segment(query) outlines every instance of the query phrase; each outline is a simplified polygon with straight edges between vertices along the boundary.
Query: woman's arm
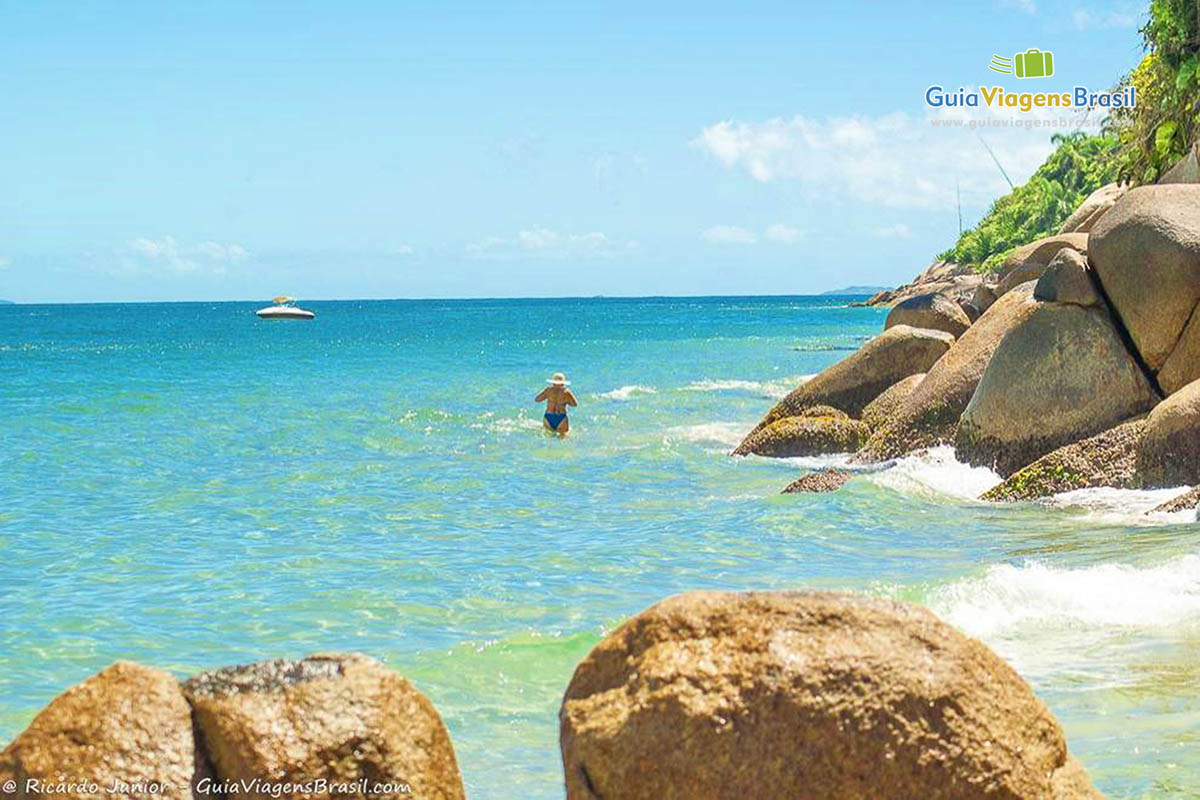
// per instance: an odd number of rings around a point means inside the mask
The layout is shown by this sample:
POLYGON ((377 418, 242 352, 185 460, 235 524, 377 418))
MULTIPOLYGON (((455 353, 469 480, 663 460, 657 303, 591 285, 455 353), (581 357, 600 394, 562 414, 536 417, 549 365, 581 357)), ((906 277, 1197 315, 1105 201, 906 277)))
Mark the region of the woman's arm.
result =
POLYGON ((565 393, 565 403, 570 406, 577 407, 578 405, 576 398, 573 392, 568 388, 565 393))
POLYGON ((543 389, 535 398, 535 402, 542 402, 546 400, 549 389, 543 389))

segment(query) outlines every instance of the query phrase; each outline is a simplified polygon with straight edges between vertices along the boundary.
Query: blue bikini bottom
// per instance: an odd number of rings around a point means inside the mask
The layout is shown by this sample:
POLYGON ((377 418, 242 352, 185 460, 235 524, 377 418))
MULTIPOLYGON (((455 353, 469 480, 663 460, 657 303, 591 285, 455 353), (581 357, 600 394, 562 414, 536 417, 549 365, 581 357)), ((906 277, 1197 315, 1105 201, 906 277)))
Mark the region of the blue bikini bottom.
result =
POLYGON ((557 431, 559 427, 568 416, 564 413, 552 413, 548 412, 544 415, 547 423, 552 430, 557 431))

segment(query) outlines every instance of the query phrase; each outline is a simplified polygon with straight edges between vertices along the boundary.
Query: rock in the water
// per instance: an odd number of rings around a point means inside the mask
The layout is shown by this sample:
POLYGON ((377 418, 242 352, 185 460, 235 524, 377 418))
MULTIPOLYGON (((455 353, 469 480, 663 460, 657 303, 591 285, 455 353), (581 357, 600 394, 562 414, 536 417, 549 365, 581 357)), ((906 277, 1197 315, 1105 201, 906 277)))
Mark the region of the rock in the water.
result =
POLYGON ((1080 441, 1058 448, 1019 470, 981 496, 982 500, 1004 502, 1034 500, 1077 489, 1106 487, 1123 489, 1136 488, 1140 485, 1136 472, 1137 444, 1145 428, 1145 418, 1140 417, 1080 441))
POLYGON ((1192 149, 1157 180, 1159 184, 1200 184, 1200 142, 1193 145, 1192 149))
POLYGON ((1128 186, 1115 183, 1111 183, 1099 188, 1089 195, 1061 226, 1059 233, 1086 233, 1091 231, 1099 220, 1116 202, 1128 189, 1128 186))
MULTIPOLYGON (((276 780, 325 779, 333 783, 351 783, 363 779, 400 786, 378 796, 460 800, 465 794, 450 739, 434 706, 405 679, 373 659, 357 654, 314 655, 300 661, 278 660, 222 669, 192 677, 183 686, 193 705, 197 726, 218 774, 227 782, 258 777, 276 780)), ((233 800, 259 800, 259 794, 233 792, 233 800)), ((354 790, 340 797, 366 797, 361 791, 354 790)))
POLYGON ((1021 247, 1007 257, 999 273, 999 282, 996 289, 997 296, 1002 296, 1017 286, 1031 280, 1038 280, 1057 253, 1064 248, 1074 249, 1086 255, 1088 250, 1088 235, 1083 233, 1067 233, 1041 239, 1021 247))
POLYGON ((796 457, 855 452, 865 443, 870 434, 870 430, 865 423, 843 416, 809 416, 805 415, 780 419, 750 434, 731 454, 741 456, 752 454, 771 457, 796 457))
MULTIPOLYGON (((1200 184, 1170 184, 1135 188, 1126 193, 1096 226, 1089 236, 1089 261, 1098 276, 1109 299, 1148 367, 1156 372, 1164 368, 1200 300, 1200 184)), ((1190 363, 1171 370, 1180 386, 1190 381, 1187 374, 1200 371, 1200 365, 1190 363)))
POLYGON ((1196 509, 1200 504, 1200 486, 1197 486, 1182 494, 1159 505, 1147 513, 1174 513, 1183 511, 1196 509))
POLYGON ((881 427, 891 419, 924 378, 926 373, 919 373, 909 376, 897 382, 883 392, 864 408, 860 418, 872 431, 881 427))
POLYGON ((851 471, 829 468, 805 475, 788 485, 781 493, 823 493, 835 491, 839 489, 855 475, 851 471))
POLYGON ((829 405, 855 417, 878 395, 897 381, 912 374, 926 371, 949 349, 955 337, 942 331, 919 329, 898 325, 869 340, 859 350, 828 368, 790 393, 773 408, 755 428, 754 432, 777 420, 796 415, 808 406, 829 405))
POLYGON ((86 797, 150 798, 154 796, 176 800, 190 800, 198 769, 203 773, 203 758, 196 755, 191 710, 175 678, 163 671, 124 661, 115 663, 54 699, 0 755, 0 782, 16 780, 16 792, 0 791, 5 800, 55 796, 67 799, 86 797), (75 791, 26 791, 30 780, 52 785, 67 779, 77 783, 95 782, 102 790, 96 793, 75 791))
POLYGON ((929 371, 887 423, 875 431, 868 443, 852 460, 858 463, 868 463, 897 457, 917 449, 952 442, 961 415, 967 406, 993 354, 1005 334, 1030 315, 1040 305, 1031 297, 1035 283, 1031 281, 999 299, 929 371))
POLYGON ((1077 251, 1069 248, 1062 248, 1050 263, 1035 286, 1034 297, 1041 301, 1067 303, 1087 307, 1099 307, 1104 304, 1095 284, 1095 278, 1087 264, 1086 258, 1077 251))
POLYGON ((1155 407, 1148 417, 1146 430, 1138 447, 1137 464, 1139 476, 1146 487, 1170 487, 1200 484, 1200 379, 1179 390, 1155 407))
POLYGON ((944 294, 930 293, 909 298, 895 305, 889 313, 885 323, 885 329, 900 325, 906 325, 920 329, 942 330, 958 338, 970 325, 971 320, 957 302, 944 294))
POLYGON ((663 600, 620 626, 594 648, 574 672, 560 711, 560 738, 568 800, 692 800, 696 798, 853 798, 879 800, 1079 799, 1100 797, 1068 751, 1061 727, 1019 674, 981 643, 958 632, 921 607, 889 600, 830 593, 733 593, 697 592, 663 600))
POLYGON ((973 465, 990 467, 1005 477, 1061 446, 1084 439, 1149 410, 1158 399, 1144 373, 1126 349, 1107 310, 1047 302, 1008 333, 995 352, 959 424, 955 441, 957 458, 973 465))

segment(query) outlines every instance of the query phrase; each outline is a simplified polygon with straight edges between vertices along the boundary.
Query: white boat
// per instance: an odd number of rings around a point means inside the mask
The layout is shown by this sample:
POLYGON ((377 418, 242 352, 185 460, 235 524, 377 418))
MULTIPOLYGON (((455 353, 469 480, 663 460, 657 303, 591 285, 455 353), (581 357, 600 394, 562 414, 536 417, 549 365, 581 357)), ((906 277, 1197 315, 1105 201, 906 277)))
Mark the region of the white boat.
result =
POLYGON ((257 316, 263 319, 292 320, 312 320, 315 316, 314 312, 297 307, 294 298, 282 296, 273 299, 273 305, 260 309, 255 312, 257 316))

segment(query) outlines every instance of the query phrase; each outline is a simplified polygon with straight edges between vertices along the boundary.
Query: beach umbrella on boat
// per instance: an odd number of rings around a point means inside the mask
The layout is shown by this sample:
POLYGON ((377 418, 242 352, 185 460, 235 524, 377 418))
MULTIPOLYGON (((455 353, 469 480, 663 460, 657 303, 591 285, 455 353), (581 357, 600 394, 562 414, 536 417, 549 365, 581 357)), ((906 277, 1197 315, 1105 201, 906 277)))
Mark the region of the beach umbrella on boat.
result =
POLYGON ((312 320, 315 316, 314 312, 290 305, 295 302, 295 298, 284 296, 278 296, 273 299, 273 305, 260 309, 255 312, 259 318, 273 320, 312 320))

